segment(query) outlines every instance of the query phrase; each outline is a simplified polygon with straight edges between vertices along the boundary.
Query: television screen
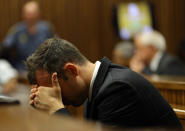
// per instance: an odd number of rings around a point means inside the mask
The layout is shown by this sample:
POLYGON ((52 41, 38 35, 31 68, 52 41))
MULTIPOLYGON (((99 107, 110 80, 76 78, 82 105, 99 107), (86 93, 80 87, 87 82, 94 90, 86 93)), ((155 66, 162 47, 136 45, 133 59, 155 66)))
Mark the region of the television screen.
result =
POLYGON ((134 3, 122 3, 118 5, 117 11, 118 25, 120 37, 123 39, 129 39, 133 37, 137 32, 144 31, 151 31, 152 29, 152 20, 150 8, 148 4, 149 3, 141 2, 138 2, 134 3))

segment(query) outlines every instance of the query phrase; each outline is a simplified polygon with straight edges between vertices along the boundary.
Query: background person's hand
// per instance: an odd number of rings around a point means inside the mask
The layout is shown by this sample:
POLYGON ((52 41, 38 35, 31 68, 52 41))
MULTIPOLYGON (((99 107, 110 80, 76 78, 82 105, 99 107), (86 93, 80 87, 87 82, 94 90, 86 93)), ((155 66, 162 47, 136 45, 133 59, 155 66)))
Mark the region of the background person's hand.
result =
POLYGON ((48 87, 40 86, 37 88, 32 89, 32 93, 33 92, 30 97, 31 100, 30 103, 31 104, 35 105, 33 106, 39 109, 44 110, 50 114, 52 114, 58 110, 65 107, 64 106, 64 105, 62 101, 61 90, 60 86, 58 82, 57 73, 53 73, 52 76, 52 87, 48 87))
POLYGON ((134 71, 139 73, 143 73, 142 72, 145 67, 145 65, 141 58, 136 54, 137 55, 134 55, 130 62, 130 66, 129 67, 134 71))

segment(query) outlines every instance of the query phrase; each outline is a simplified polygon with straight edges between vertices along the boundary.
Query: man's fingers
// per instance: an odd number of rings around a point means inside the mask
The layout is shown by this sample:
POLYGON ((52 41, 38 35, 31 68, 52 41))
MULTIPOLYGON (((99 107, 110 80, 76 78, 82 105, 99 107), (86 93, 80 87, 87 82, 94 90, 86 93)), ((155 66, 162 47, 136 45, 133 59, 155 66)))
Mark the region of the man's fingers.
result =
POLYGON ((38 88, 38 85, 36 85, 38 84, 34 85, 33 84, 32 89, 37 88, 38 88))
POLYGON ((30 103, 30 105, 33 105, 34 104, 34 100, 31 100, 30 103))
POLYGON ((30 97, 30 99, 34 99, 36 95, 35 94, 31 94, 30 97))
POLYGON ((58 88, 56 89, 60 88, 58 80, 57 73, 56 72, 52 74, 52 84, 53 88, 58 88))
POLYGON ((32 90, 31 88, 31 93, 34 93, 38 91, 38 88, 33 88, 32 90))

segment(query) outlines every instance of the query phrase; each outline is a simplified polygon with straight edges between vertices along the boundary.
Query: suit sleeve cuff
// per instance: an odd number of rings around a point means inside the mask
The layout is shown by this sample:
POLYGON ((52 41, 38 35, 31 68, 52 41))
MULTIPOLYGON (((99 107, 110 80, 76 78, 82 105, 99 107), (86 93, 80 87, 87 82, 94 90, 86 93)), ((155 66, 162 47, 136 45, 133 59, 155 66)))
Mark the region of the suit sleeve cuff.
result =
POLYGON ((66 108, 62 108, 58 110, 53 114, 58 115, 70 115, 70 113, 68 109, 66 108))

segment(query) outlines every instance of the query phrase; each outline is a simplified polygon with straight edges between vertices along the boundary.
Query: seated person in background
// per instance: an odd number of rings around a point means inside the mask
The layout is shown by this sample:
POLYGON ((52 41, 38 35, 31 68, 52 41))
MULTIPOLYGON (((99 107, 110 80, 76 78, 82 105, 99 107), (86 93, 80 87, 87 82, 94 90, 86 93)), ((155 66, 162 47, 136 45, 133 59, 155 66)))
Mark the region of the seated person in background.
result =
POLYGON ((1 59, 0 60, 0 94, 8 94, 15 91, 17 84, 17 75, 18 75, 16 70, 8 63, 8 61, 1 59))
POLYGON ((10 53, 10 62, 16 69, 21 70, 25 70, 23 61, 26 60, 27 57, 34 52, 34 51, 42 42, 48 38, 52 37, 53 35, 52 31, 51 26, 50 24, 44 21, 40 21, 40 11, 38 3, 34 1, 32 1, 25 4, 22 11, 23 11, 23 22, 21 22, 13 26, 10 30, 3 43, 3 50, 10 50, 12 51, 7 51, 6 55, 9 55, 10 53))
POLYGON ((166 46, 166 44, 164 36, 160 33, 156 31, 151 31, 153 32, 144 32, 137 35, 135 39, 136 50, 135 54, 132 59, 130 63, 130 68, 139 73, 148 74, 168 75, 185 75, 185 65, 179 60, 175 57, 165 52, 166 46))
POLYGON ((185 63, 185 37, 180 43, 178 49, 178 55, 181 60, 185 63))
POLYGON ((117 126, 134 128, 139 127, 172 127, 181 128, 179 121, 173 110, 163 97, 160 94, 157 89, 153 87, 151 83, 137 73, 133 72, 129 68, 113 64, 106 57, 95 63, 90 62, 76 47, 69 42, 58 38, 53 38, 45 41, 31 56, 27 58, 26 64, 28 71, 28 76, 30 83, 34 84, 30 97, 30 102, 35 108, 44 110, 50 114, 60 114, 68 112, 64 105, 80 106, 87 100, 85 107, 85 117, 89 119, 101 122, 115 127, 117 126))
POLYGON ((113 53, 112 62, 120 65, 129 67, 130 60, 134 53, 134 46, 131 42, 125 41, 118 43, 114 48, 113 53))
POLYGON ((19 83, 18 79, 19 75, 17 71, 12 67, 10 63, 8 63, 8 61, 1 59, 0 60, 0 104, 14 104, 21 103, 22 106, 28 106, 29 101, 28 97, 29 91, 30 93, 28 86, 24 85, 19 83))

